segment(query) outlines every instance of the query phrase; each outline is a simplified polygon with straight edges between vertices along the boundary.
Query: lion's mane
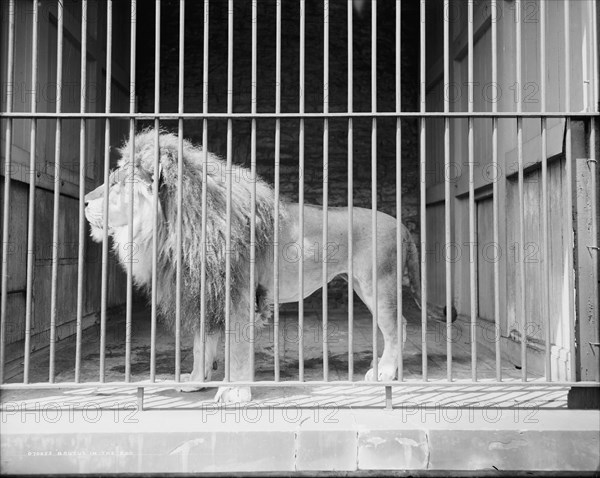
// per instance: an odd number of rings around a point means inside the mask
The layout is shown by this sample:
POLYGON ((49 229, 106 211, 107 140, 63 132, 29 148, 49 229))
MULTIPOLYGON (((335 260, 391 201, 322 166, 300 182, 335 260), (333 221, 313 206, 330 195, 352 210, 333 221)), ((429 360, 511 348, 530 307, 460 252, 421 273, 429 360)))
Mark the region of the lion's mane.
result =
MULTIPOLYGON (((182 232, 182 267, 181 324, 186 331, 196 331, 200 327, 202 200, 203 149, 184 139, 183 146, 183 167, 182 190, 183 199, 182 232)), ((161 173, 159 196, 161 211, 159 215, 157 271, 157 304, 160 315, 170 327, 175 327, 176 279, 178 164, 178 138, 175 134, 161 132, 159 141, 161 173)), ((206 325, 209 332, 221 327, 224 321, 226 253, 226 211, 227 189, 226 162, 209 152, 207 164, 206 273, 206 325)), ((231 304, 248 303, 246 297, 241 297, 242 291, 248 291, 249 276, 252 178, 248 169, 232 165, 231 264, 231 304)), ((256 183, 256 262, 266 260, 274 235, 275 198, 272 188, 258 177, 256 183)), ((134 136, 136 178, 153 176, 155 152, 155 130, 148 129, 134 136)), ((139 260, 148 262, 148 268, 152 259, 152 217, 143 218, 150 226, 136 229, 137 233, 134 239, 139 247, 139 260)), ((131 169, 130 144, 128 140, 120 150, 119 166, 125 173, 131 169)), ((150 294, 151 280, 136 280, 136 284, 150 294)), ((281 217, 287 213, 282 202, 279 209, 281 217)))

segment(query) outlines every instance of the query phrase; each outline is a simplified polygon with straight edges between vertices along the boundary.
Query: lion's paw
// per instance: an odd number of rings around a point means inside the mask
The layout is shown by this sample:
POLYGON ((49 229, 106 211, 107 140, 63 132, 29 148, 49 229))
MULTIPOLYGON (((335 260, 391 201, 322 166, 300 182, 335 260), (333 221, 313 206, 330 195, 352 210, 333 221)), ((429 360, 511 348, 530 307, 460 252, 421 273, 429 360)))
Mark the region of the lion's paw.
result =
POLYGON ((219 388, 215 397, 215 402, 228 403, 238 403, 249 402, 251 399, 251 391, 250 387, 219 387, 219 388))
POLYGON ((395 368, 391 367, 385 367, 379 366, 378 371, 378 377, 379 378, 375 379, 373 369, 370 369, 365 375, 365 381, 390 381, 394 380, 396 376, 396 372, 395 368))
MULTIPOLYGON (((205 389, 205 387, 191 386, 182 386, 180 387, 176 387, 175 390, 179 392, 189 393, 190 392, 195 392, 200 391, 205 389)), ((191 379, 191 374, 187 373, 189 374, 181 374, 180 378, 182 382, 190 381, 191 379)))

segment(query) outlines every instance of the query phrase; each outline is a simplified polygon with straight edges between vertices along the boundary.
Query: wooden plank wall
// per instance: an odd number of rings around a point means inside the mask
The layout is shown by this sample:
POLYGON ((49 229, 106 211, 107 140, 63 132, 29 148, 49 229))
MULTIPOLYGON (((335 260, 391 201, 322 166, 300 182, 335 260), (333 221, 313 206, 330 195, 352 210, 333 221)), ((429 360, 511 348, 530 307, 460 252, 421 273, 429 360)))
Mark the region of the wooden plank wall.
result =
POLYGON ((500 249, 495 246, 493 239, 493 201, 491 196, 478 201, 476 206, 477 212, 476 224, 477 226, 477 240, 478 248, 477 265, 478 309, 479 317, 489 321, 494 321, 494 268, 495 262, 502 259, 500 255, 500 249))
MULTIPOLYGON (((39 120, 36 147, 36 169, 34 298, 32 324, 32 351, 47 346, 49 336, 52 254, 54 247, 59 251, 58 284, 58 338, 63 339, 75 333, 77 276, 79 177, 79 120, 62 120, 61 189, 58 245, 52 243, 55 138, 56 120, 39 120)), ((14 120, 13 126, 9 238, 10 246, 7 310, 7 360, 18 360, 23 354, 26 279, 30 120, 14 120)), ((102 0, 88 1, 88 35, 86 103, 87 112, 104 112, 106 72, 106 2, 102 0)), ((39 10, 38 112, 54 112, 56 105, 57 10, 55 2, 41 2, 39 10)), ((81 3, 71 0, 64 2, 64 32, 62 110, 66 112, 80 111, 80 67, 81 3)), ((31 104, 31 45, 32 19, 31 2, 16 1, 14 111, 30 111, 31 104)), ((92 325, 99 315, 100 301, 101 248, 87 237, 85 247, 85 267, 84 326, 92 325)), ((113 33, 113 111, 128 111, 128 72, 127 60, 128 28, 114 28, 113 33)), ((91 120, 87 122, 86 191, 103 182, 104 120, 91 120)), ((124 303, 124 275, 112 257, 109 266, 109 308, 124 303)), ((8 2, 2 2, 2 46, 0 60, 3 85, 6 80, 8 2)), ((111 146, 119 145, 128 131, 126 121, 112 121, 111 126, 111 146)), ((127 4, 114 2, 113 17, 119 25, 128 14, 127 4)), ((5 137, 3 133, 1 147, 2 171, 4 175, 5 137)), ((6 93, 2 90, 2 110, 6 108, 6 93)), ((1 126, 4 134, 7 122, 3 120, 1 126)), ((4 180, 3 175, 0 192, 3 196, 4 180)))
MULTIPOLYGON (((563 173, 565 165, 564 158, 559 157, 550 162, 548 170, 549 188, 549 214, 548 218, 550 231, 549 240, 550 269, 549 308, 543 302, 543 286, 545 282, 542 255, 545 246, 542 235, 542 191, 541 172, 537 169, 529 173, 524 183, 525 197, 525 234, 526 242, 523 248, 519 247, 518 229, 514 227, 507 227, 507 242, 510 248, 508 256, 507 281, 510 286, 507 289, 507 316, 508 334, 517 334, 520 329, 518 309, 524 293, 528 328, 528 340, 541 344, 545 336, 545 316, 550 317, 552 343, 563 343, 568 337, 568 313, 566 295, 567 279, 564 273, 566 264, 564 254, 567 243, 568 228, 565 221, 566 212, 565 205, 566 186, 563 173), (520 261, 525 261, 525 284, 519 277, 518 268, 520 261)), ((509 179, 507 190, 507 221, 517 225, 518 217, 518 190, 516 178, 509 179)))
MULTIPOLYGON (((483 261, 484 250, 492 240, 492 181, 498 177, 500 217, 500 297, 501 335, 514 338, 522 286, 525 294, 529 341, 539 345, 544 335, 544 315, 549 313, 554 355, 569 354, 571 331, 568 327, 567 276, 565 257, 570 217, 565 208, 564 119, 548 119, 548 142, 551 240, 550 245, 550 310, 542 302, 541 181, 540 120, 524 120, 525 208, 525 250, 518 255, 527 259, 525 285, 517 281, 518 240, 516 120, 499 120, 499 170, 491 170, 491 120, 479 119, 475 121, 474 174, 476 194, 478 254, 477 279, 477 303, 480 319, 493 320, 493 264, 483 261)), ((516 111, 516 94, 521 91, 523 111, 540 111, 540 21, 539 0, 523 0, 520 15, 522 22, 523 85, 515 85, 515 2, 498 1, 498 88, 491 84, 491 10, 489 0, 474 1, 474 111, 492 111, 492 93, 498 92, 498 111, 516 111)), ((565 92, 564 3, 559 0, 545 3, 547 12, 547 111, 564 111, 566 94, 570 94, 571 110, 590 110, 592 91, 592 54, 589 39, 590 20, 588 2, 571 2, 571 61, 569 65, 571 76, 571 91, 565 92)), ((453 263, 453 300, 460 313, 470 315, 468 241, 468 173, 467 120, 451 120, 451 161, 458 176, 452 183, 452 241, 461 252, 459 261, 453 263)), ((451 0, 450 13, 450 101, 451 111, 467 111, 467 1, 451 0)), ((427 195, 427 211, 434 219, 428 221, 428 250, 443 248, 444 240, 443 209, 444 183, 429 180, 427 195)), ((443 44, 434 41, 428 52, 427 86, 429 111, 443 111, 443 44)), ((443 127, 431 120, 428 124, 427 164, 433 178, 443 178, 439 172, 443 165, 443 127)), ((445 277, 443 264, 435 263, 428 267, 429 300, 435 305, 445 305, 445 277)), ((428 15, 443 15, 442 0, 429 6, 428 15)), ((432 19, 427 25, 442 35, 443 29, 432 19)))
MULTIPOLYGON (((597 248, 600 244, 599 214, 600 210, 600 183, 597 162, 594 170, 592 159, 599 158, 600 146, 597 138, 595 146, 585 142, 585 138, 590 138, 591 124, 579 121, 574 123, 573 134, 576 139, 576 145, 573 151, 575 161, 574 170, 576 185, 576 207, 577 211, 575 232, 577 240, 575 259, 576 267, 576 286, 579 317, 576 329, 576 347, 580 347, 577 356, 577 380, 600 380, 600 366, 598 358, 600 338, 599 316, 600 296, 600 281, 599 260, 600 252, 597 248)), ((596 139, 600 132, 596 122, 596 139)))

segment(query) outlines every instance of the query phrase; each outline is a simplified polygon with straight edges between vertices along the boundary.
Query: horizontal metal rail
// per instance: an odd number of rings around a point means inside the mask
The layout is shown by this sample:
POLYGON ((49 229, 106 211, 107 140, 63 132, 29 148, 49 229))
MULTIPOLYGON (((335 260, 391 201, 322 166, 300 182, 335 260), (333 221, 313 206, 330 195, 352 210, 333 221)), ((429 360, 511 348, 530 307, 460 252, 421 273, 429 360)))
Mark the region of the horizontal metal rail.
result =
POLYGON ((192 119, 277 119, 325 119, 372 118, 376 117, 387 118, 518 118, 558 118, 563 119, 567 118, 577 119, 594 118, 599 116, 599 112, 471 112, 403 112, 337 112, 321 113, 317 112, 299 113, 213 113, 120 113, 90 112, 86 113, 72 112, 55 113, 51 112, 0 112, 0 117, 4 118, 21 119, 33 118, 38 119, 78 119, 82 118, 91 119, 107 118, 118 119, 152 120, 156 119, 165 120, 192 119))
POLYGON ((506 387, 515 388, 546 387, 550 388, 559 387, 598 387, 599 383, 592 381, 577 382, 567 381, 559 381, 547 382, 544 377, 531 379, 525 383, 518 379, 506 379, 500 383, 493 379, 479 379, 476 383, 470 379, 455 379, 451 382, 445 379, 429 379, 425 382, 420 379, 401 381, 327 381, 238 381, 234 382, 212 381, 198 382, 200 381, 180 382, 169 381, 159 382, 71 382, 53 383, 45 382, 24 384, 20 383, 0 384, 0 390, 39 389, 55 389, 114 388, 126 389, 147 388, 164 388, 197 387, 213 388, 231 385, 242 387, 304 387, 309 386, 313 387, 330 386, 341 387, 345 386, 360 387, 433 387, 437 386, 450 387, 479 386, 483 388, 491 387, 498 388, 506 387))

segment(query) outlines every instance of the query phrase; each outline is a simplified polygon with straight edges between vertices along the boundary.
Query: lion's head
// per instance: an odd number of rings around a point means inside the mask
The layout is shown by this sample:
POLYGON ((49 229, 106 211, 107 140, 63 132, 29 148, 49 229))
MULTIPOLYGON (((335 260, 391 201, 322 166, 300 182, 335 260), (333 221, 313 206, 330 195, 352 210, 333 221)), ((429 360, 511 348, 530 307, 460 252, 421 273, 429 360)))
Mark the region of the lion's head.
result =
MULTIPOLYGON (((111 236, 123 234, 124 230, 130 222, 131 214, 130 206, 132 196, 134 203, 133 210, 138 214, 134 215, 134 231, 139 230, 139 226, 151 216, 153 178, 137 167, 134 174, 130 171, 125 171, 125 167, 120 167, 111 172, 109 177, 108 194, 108 232, 111 236)), ((102 184, 85 196, 85 215, 90 224, 92 239, 96 242, 102 242, 103 238, 106 186, 102 184)))
MULTIPOLYGON (((183 325, 195 330, 200 318, 200 280, 202 257, 202 198, 204 154, 202 148, 184 140, 182 161, 183 175, 180 182, 178 176, 178 137, 173 134, 161 132, 159 136, 160 157, 159 161, 158 260, 158 304, 161 315, 170 323, 174 324, 178 209, 177 204, 178 189, 181 184, 183 198, 182 221, 182 277, 184 282, 182 304, 183 325)), ((110 175, 108 200, 105 196, 105 184, 86 195, 86 217, 90 223, 92 239, 100 243, 103 237, 105 201, 108 201, 107 229, 113 241, 113 247, 124 268, 128 266, 127 258, 134 253, 133 274, 136 285, 149 292, 152 278, 153 194, 156 131, 149 128, 134 137, 134 154, 132 159, 129 140, 119 150, 121 157, 116 168, 110 175), (126 248, 130 242, 128 225, 133 221, 133 244, 126 248), (133 185, 133 217, 131 213, 131 189, 133 185)), ((209 327, 220 325, 224 315, 226 252, 225 247, 227 188, 226 163, 214 154, 208 152, 206 187, 207 204, 206 231, 206 316, 209 327)), ((232 302, 248 282, 247 267, 250 255, 251 192, 252 183, 248 170, 234 165, 232 169, 231 260, 232 273, 231 296, 232 302)), ((274 215, 274 200, 272 188, 258 178, 256 182, 256 233, 257 257, 266 252, 273 239, 274 215)), ((281 214, 285 214, 285 208, 281 205, 281 214)))
MULTIPOLYGON (((102 184, 85 196, 85 215, 90 224, 90 235, 95 242, 102 242, 104 235, 104 226, 106 221, 109 236, 113 238, 113 248, 124 266, 127 259, 134 254, 134 278, 138 286, 147 286, 151 280, 151 262, 148 258, 146 250, 152 239, 153 210, 154 150, 155 134, 150 141, 149 131, 136 136, 135 147, 135 159, 132 164, 128 141, 119 151, 121 157, 117 167, 109 174, 108 199, 106 199, 106 185, 102 184), (133 221, 133 239, 129 235, 129 225, 133 221), (108 202, 108 216, 105 220, 105 202, 108 202), (131 205, 133 200, 133 216, 131 205)), ((162 207, 159 201, 158 212, 162 216, 162 207)), ((159 220, 159 232, 161 232, 161 224, 159 220)))

